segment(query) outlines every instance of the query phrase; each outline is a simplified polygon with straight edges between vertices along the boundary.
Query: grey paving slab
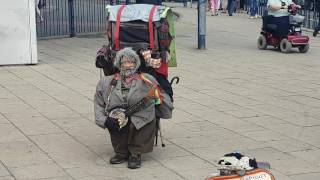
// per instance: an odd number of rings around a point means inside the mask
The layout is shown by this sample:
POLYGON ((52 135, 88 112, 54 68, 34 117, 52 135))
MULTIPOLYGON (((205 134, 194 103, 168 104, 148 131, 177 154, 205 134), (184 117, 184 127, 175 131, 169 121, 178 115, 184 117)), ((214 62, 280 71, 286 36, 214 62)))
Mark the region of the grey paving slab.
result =
POLYGON ((9 122, 4 116, 0 114, 0 124, 8 124, 9 122))
POLYGON ((91 112, 90 115, 90 119, 87 117, 83 117, 86 115, 81 115, 81 117, 73 118, 65 118, 51 119, 52 122, 63 129, 68 129, 76 127, 87 127, 92 126, 93 122, 94 123, 92 120, 93 116, 91 112))
POLYGON ((84 144, 88 146, 91 146, 104 144, 108 141, 105 139, 109 138, 109 135, 106 130, 102 130, 101 128, 97 127, 92 123, 91 122, 90 126, 80 126, 68 128, 66 131, 67 132, 73 137, 75 138, 84 144))
POLYGON ((0 176, 0 180, 14 180, 16 179, 12 176, 2 176, 1 178, 0 176))
POLYGON ((314 146, 303 141, 301 141, 294 139, 283 139, 285 140, 274 141, 268 142, 269 145, 274 148, 283 152, 296 153, 302 152, 305 151, 318 149, 318 148, 314 146))
POLYGON ((63 169, 58 166, 54 163, 46 163, 44 164, 38 164, 27 166, 19 167, 15 167, 10 169, 15 177, 18 179, 30 180, 33 179, 43 179, 50 178, 63 177, 68 175, 63 171, 63 169))
POLYGON ((52 160, 40 149, 35 145, 28 141, 13 141, 15 142, 1 143, 0 144, 0 158, 3 164, 10 169, 11 168, 16 167, 20 167, 29 166, 34 164, 47 163, 52 162, 52 160))
POLYGON ((62 130, 49 120, 43 117, 30 117, 32 118, 14 119, 9 120, 16 125, 15 126, 19 128, 25 135, 35 135, 44 134, 59 133, 63 132, 62 130))
POLYGON ((273 168, 278 170, 278 171, 282 172, 287 175, 288 175, 307 174, 316 172, 320 172, 320 166, 314 165, 316 164, 311 164, 303 160, 297 159, 289 159, 285 160, 279 160, 273 161, 273 165, 272 166, 273 168))
POLYGON ((294 175, 290 176, 293 180, 301 180, 299 179, 307 180, 311 180, 318 179, 320 174, 320 172, 316 173, 311 173, 298 175, 294 175))
POLYGON ((0 177, 9 176, 10 176, 10 174, 8 170, 0 160, 0 177))
POLYGON ((106 165, 102 165, 98 166, 97 164, 97 166, 81 167, 70 168, 66 169, 66 172, 75 179, 79 179, 88 177, 93 176, 104 176, 108 178, 110 178, 115 177, 113 178, 120 177, 125 177, 124 174, 114 168, 108 167, 104 166, 106 165))
POLYGON ((320 163, 319 158, 320 160, 319 150, 317 149, 310 149, 312 148, 304 150, 293 152, 291 152, 292 155, 296 157, 300 158, 307 161, 311 164, 315 165, 316 166, 320 166, 320 163))
POLYGON ((0 143, 6 143, 16 141, 25 141, 27 140, 25 136, 14 126, 11 124, 0 124, 0 143))

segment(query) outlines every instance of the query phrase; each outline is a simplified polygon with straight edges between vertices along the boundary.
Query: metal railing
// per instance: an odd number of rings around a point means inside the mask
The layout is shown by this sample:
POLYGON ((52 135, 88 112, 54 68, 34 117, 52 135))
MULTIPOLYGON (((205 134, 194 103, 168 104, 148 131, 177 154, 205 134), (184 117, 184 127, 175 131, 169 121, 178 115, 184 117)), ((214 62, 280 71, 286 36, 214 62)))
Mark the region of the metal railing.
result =
MULTIPOLYGON (((40 10, 40 15, 36 14, 36 20, 37 36, 38 38, 59 37, 72 37, 76 35, 95 33, 105 32, 106 28, 106 6, 111 1, 101 0, 46 0, 44 6, 40 10), (40 17, 40 16, 42 16, 42 21, 40 17)), ((134 2, 131 0, 115 0, 111 2, 113 4, 121 4, 126 3, 128 4, 134 2)))
MULTIPOLYGON (((37 16, 36 20, 37 36, 38 38, 57 37, 66 37, 70 36, 72 37, 76 35, 105 32, 106 28, 106 10, 105 8, 107 4, 130 4, 135 3, 135 0, 45 0, 45 5, 40 10, 40 14, 43 18, 43 21, 41 21, 40 16, 36 15, 37 16)), ((314 28, 314 26, 318 24, 319 14, 320 13, 316 13, 315 4, 316 0, 295 0, 297 4, 301 5, 302 9, 300 13, 305 16, 304 27, 309 28, 314 28)), ((261 16, 266 12, 267 8, 267 0, 259 0, 259 8, 258 12, 261 16)), ((250 11, 250 0, 244 0, 245 2, 244 8, 246 11, 250 11)))
MULTIPOLYGON (((320 10, 316 9, 315 3, 320 3, 320 2, 315 2, 320 0, 294 0, 295 3, 302 6, 300 13, 301 15, 305 16, 304 27, 312 29, 318 24, 319 18, 319 13, 316 13, 320 10)), ((259 0, 259 8, 258 13, 259 15, 263 15, 266 13, 267 9, 267 0, 259 0)), ((250 0, 245 0, 245 10, 249 12, 250 10, 250 0)))

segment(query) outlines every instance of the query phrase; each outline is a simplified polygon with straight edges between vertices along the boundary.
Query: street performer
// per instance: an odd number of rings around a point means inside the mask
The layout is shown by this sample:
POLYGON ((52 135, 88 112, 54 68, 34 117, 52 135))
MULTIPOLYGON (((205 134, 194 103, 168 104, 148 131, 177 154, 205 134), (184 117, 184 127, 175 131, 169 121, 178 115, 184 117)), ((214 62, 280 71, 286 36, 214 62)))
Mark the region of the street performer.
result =
POLYGON ((148 74, 139 72, 140 62, 139 56, 130 48, 125 48, 117 52, 114 63, 114 66, 119 69, 119 73, 112 75, 102 77, 97 86, 94 101, 95 121, 97 125, 103 128, 107 128, 109 131, 112 144, 115 154, 110 160, 110 164, 119 164, 128 160, 128 168, 132 169, 141 168, 141 154, 150 152, 153 150, 156 128, 156 124, 155 109, 161 107, 162 102, 171 103, 170 98, 163 98, 168 96, 160 90, 158 83, 153 76, 148 74))

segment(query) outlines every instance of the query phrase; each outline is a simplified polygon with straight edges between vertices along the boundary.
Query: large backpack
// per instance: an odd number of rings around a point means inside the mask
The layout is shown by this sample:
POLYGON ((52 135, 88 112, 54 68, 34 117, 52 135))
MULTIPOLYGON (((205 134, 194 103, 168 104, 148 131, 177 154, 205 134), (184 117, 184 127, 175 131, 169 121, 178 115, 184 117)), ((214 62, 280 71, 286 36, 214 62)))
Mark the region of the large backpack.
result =
MULTIPOLYGON (((173 16, 171 9, 163 6, 150 5, 144 4, 135 4, 131 5, 123 5, 107 6, 108 11, 107 34, 109 42, 108 45, 103 46, 98 52, 96 63, 97 68, 103 68, 105 76, 115 73, 116 69, 111 66, 116 52, 125 47, 131 47, 135 50, 138 51, 142 49, 151 49, 154 55, 164 57, 166 51, 170 52, 170 59, 167 65, 171 67, 176 67, 176 55, 175 46, 173 16)), ((160 72, 168 68, 166 67, 159 67, 160 72)))
MULTIPOLYGON (((175 40, 174 38, 175 34, 173 20, 173 13, 171 9, 163 6, 150 5, 146 4, 134 4, 132 5, 123 5, 107 6, 108 11, 107 34, 109 42, 108 45, 105 45, 98 51, 96 61, 96 66, 103 69, 105 75, 111 75, 118 71, 113 66, 113 62, 117 51, 126 47, 131 47, 139 53, 140 50, 149 49, 153 51, 152 56, 161 56, 161 59, 165 59, 166 52, 170 52, 170 58, 168 62, 161 64, 160 68, 156 69, 151 69, 146 67, 142 57, 140 58, 142 62, 140 71, 148 73, 154 76, 160 85, 161 89, 168 94, 163 97, 170 100, 164 100, 160 108, 156 108, 157 124, 156 136, 160 131, 161 142, 162 140, 159 118, 166 119, 171 119, 173 107, 171 103, 164 103, 167 102, 173 101, 173 93, 171 85, 175 78, 177 84, 180 78, 174 77, 170 84, 167 78, 167 73, 168 66, 173 67, 177 66, 176 59, 175 40)), ((155 59, 159 57, 151 57, 155 59)), ((157 143, 157 136, 156 137, 156 145, 157 143)), ((164 146, 163 141, 161 146, 164 146)))

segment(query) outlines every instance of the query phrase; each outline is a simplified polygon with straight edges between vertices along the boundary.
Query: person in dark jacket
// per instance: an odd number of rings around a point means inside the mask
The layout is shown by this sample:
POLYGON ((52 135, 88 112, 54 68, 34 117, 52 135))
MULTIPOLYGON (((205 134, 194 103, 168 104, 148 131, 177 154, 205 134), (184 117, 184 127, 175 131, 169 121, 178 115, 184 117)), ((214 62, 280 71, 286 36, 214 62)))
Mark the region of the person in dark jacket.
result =
POLYGON ((315 27, 313 34, 314 37, 316 37, 320 30, 320 1, 319 0, 314 2, 316 3, 315 6, 315 13, 316 11, 319 15, 318 18, 319 16, 318 23, 315 27))

